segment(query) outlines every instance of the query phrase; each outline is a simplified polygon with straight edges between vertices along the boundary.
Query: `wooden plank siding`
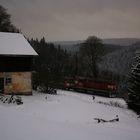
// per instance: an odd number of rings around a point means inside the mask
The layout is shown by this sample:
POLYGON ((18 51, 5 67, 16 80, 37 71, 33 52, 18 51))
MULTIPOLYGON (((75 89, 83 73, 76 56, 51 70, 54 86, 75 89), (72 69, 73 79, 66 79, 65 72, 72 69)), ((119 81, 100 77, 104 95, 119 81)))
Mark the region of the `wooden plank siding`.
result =
POLYGON ((0 56, 0 72, 19 72, 28 71, 32 71, 32 67, 33 57, 29 56, 0 56))

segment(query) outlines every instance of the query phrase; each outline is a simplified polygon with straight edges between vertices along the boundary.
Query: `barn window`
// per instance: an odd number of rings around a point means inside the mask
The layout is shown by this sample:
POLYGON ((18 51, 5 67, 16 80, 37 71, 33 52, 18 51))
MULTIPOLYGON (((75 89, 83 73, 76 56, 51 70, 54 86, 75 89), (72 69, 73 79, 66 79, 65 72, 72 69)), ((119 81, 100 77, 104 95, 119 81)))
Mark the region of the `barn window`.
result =
POLYGON ((5 85, 10 84, 12 83, 12 78, 11 77, 7 77, 5 83, 7 84, 5 85))

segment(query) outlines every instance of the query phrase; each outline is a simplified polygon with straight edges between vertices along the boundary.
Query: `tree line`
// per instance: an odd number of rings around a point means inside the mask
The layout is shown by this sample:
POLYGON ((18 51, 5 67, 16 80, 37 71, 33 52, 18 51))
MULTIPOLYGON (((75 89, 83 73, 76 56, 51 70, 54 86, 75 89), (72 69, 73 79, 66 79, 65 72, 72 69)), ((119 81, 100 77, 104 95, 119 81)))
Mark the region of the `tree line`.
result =
POLYGON ((43 38, 39 40, 37 39, 34 40, 34 39, 29 40, 30 43, 33 48, 35 49, 39 56, 35 57, 33 63, 33 71, 34 69, 33 78, 33 83, 35 88, 38 86, 42 86, 45 88, 49 87, 47 86, 52 86, 57 87, 61 85, 61 82, 65 76, 71 73, 71 69, 70 60, 71 55, 68 55, 68 52, 65 50, 61 49, 61 47, 60 46, 56 46, 52 43, 48 43, 46 42, 44 36, 43 38))
POLYGON ((33 84, 35 88, 38 86, 44 87, 46 90, 49 86, 59 88, 63 87, 64 79, 67 77, 76 78, 77 76, 79 77, 83 77, 93 79, 101 79, 108 80, 119 81, 119 75, 113 73, 109 71, 101 70, 99 69, 98 64, 102 59, 102 58, 106 53, 104 46, 101 39, 100 39, 95 36, 89 36, 84 42, 80 44, 80 48, 79 51, 75 52, 75 53, 62 49, 60 45, 55 45, 52 43, 47 43, 47 42, 44 37, 40 40, 36 39, 30 39, 29 41, 32 47, 35 49, 39 56, 34 58, 33 68, 35 72, 34 71, 33 78, 33 84))
MULTIPOLYGON (((67 77, 73 77, 80 76, 89 77, 93 77, 97 78, 98 74, 97 66, 98 54, 96 54, 97 47, 95 50, 91 50, 95 48, 92 46, 93 45, 97 46, 94 43, 98 44, 97 40, 101 41, 96 37, 92 36, 87 39, 85 43, 81 44, 81 47, 79 52, 74 53, 74 54, 62 49, 60 45, 56 46, 52 43, 47 43, 44 37, 43 38, 39 40, 37 39, 33 39, 29 40, 31 46, 35 49, 39 56, 34 58, 33 68, 35 71, 33 75, 33 81, 34 87, 41 86, 47 88, 48 86, 61 87, 66 76, 67 77), (89 40, 94 41, 90 43, 90 48, 85 47, 91 42, 89 40), (90 52, 93 51, 93 53, 90 52)), ((102 48, 102 42, 101 44, 100 42, 101 46, 102 48)))

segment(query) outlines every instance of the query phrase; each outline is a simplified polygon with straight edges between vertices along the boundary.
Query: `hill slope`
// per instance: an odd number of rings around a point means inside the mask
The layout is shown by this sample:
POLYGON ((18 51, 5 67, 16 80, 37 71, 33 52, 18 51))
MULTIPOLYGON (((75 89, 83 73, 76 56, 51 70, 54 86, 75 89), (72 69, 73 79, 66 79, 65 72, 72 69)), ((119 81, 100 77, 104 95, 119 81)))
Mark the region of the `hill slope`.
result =
MULTIPOLYGON (((111 38, 109 39, 103 39, 103 43, 105 44, 109 44, 113 46, 112 47, 122 46, 123 47, 125 46, 129 46, 136 43, 136 42, 140 42, 140 39, 138 38, 113 38, 113 39, 111 38)), ((79 44, 85 41, 81 40, 78 40, 80 41, 57 41, 53 43, 56 45, 61 45, 62 48, 67 50, 69 51, 73 51, 71 52, 76 51, 78 50, 80 46, 79 44)))
POLYGON ((40 94, 34 92, 33 96, 22 96, 24 104, 19 106, 7 104, 0 103, 0 134, 1 140, 62 140, 91 140, 95 139, 102 140, 108 139, 106 140, 139 140, 140 128, 140 120, 138 119, 136 114, 129 110, 128 110, 126 105, 124 101, 120 99, 113 99, 100 97, 96 96, 94 101, 92 100, 92 96, 59 90, 56 96, 52 95, 48 95, 47 101, 45 98, 47 94, 40 94), (117 115, 119 115, 120 122, 104 123, 98 123, 93 119, 99 117, 108 120, 113 119, 117 115), (108 103, 111 101, 120 104, 120 107, 115 107, 107 105, 101 103, 108 103))

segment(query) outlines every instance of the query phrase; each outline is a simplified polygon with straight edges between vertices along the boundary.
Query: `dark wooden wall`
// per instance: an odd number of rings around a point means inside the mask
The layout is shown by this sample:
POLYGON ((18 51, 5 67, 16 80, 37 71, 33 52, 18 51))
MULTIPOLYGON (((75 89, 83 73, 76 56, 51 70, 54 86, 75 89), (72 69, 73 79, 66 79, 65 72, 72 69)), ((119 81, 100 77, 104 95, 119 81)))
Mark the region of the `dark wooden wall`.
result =
POLYGON ((33 58, 32 56, 0 56, 0 72, 19 72, 26 71, 30 71, 32 70, 32 66, 33 58))

